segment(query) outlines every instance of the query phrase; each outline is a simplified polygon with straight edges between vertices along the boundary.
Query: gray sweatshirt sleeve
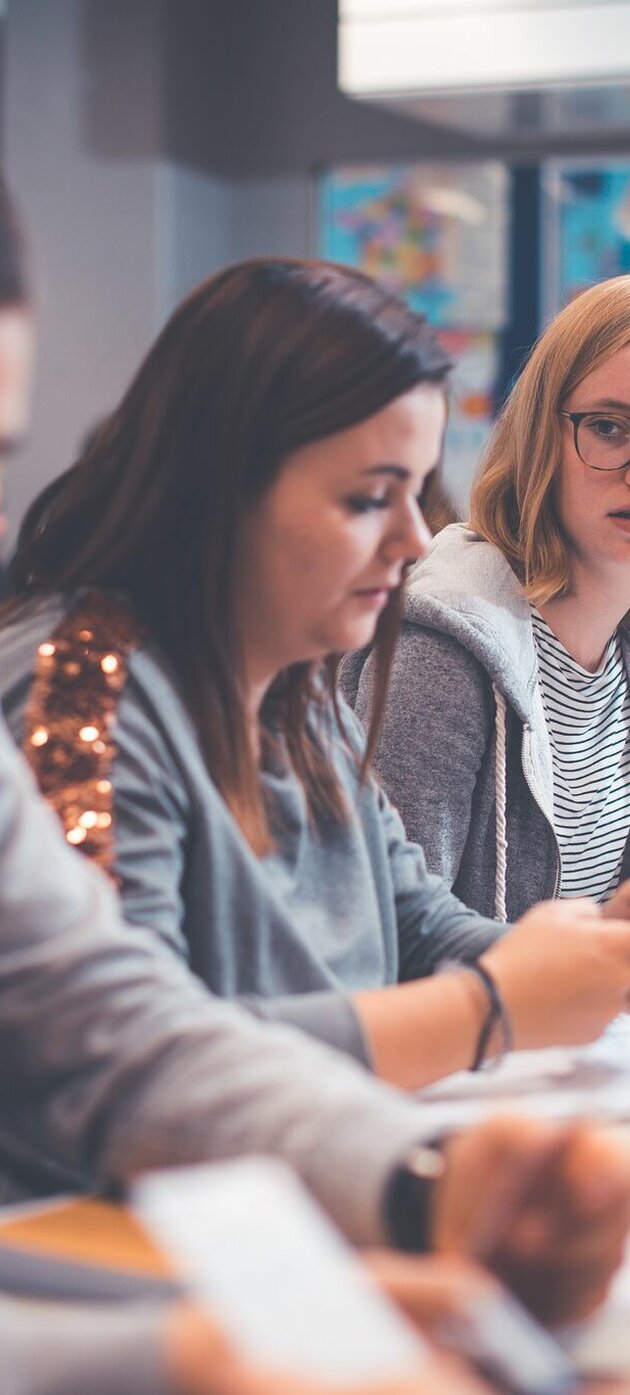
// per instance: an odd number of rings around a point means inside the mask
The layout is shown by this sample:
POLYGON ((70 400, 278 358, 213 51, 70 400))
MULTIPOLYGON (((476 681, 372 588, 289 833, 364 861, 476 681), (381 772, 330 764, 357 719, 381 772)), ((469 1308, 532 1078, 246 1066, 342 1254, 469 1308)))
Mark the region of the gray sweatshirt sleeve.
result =
POLYGON ((173 1395, 173 1388, 167 1380, 160 1360, 159 1333, 165 1310, 151 1310, 134 1304, 116 1308, 60 1305, 48 1307, 2 1298, 0 1302, 0 1362, 3 1395, 173 1395))
MULTIPOLYGON (((379 779, 400 813, 408 837, 423 848, 430 872, 439 874, 450 887, 455 882, 469 831, 473 796, 480 765, 492 733, 491 705, 488 700, 488 679, 478 662, 452 637, 406 622, 401 630, 392 667, 387 705, 374 763, 379 779)), ((364 727, 369 724, 374 659, 372 654, 363 666, 357 688, 355 710, 364 727)), ((355 667, 349 668, 348 679, 354 687, 355 667)))
POLYGON ((483 953, 505 932, 505 926, 483 917, 463 904, 450 890, 442 878, 427 871, 422 848, 409 842, 399 816, 381 789, 379 793, 382 820, 385 828, 396 903, 400 965, 399 978, 404 981, 429 974, 445 959, 471 960, 483 953))
POLYGON ((66 844, 56 817, 37 794, 29 771, 0 724, 0 1117, 15 1139, 53 1154, 59 1162, 84 1170, 90 1182, 125 1180, 142 1168, 233 1157, 252 1152, 280 1155, 290 1164, 340 1227, 357 1243, 381 1243, 386 1239, 381 1211, 384 1188, 394 1166, 408 1147, 431 1131, 420 1106, 381 1085, 357 1065, 287 1027, 264 1026, 235 1005, 212 998, 183 965, 159 950, 152 935, 140 931, 132 937, 122 922, 111 887, 99 871, 66 844))
MULTIPOLYGON (((119 881, 122 906, 130 935, 149 927, 163 949, 185 963, 190 963, 191 953, 184 929, 186 911, 182 889, 186 881, 188 848, 194 831, 189 789, 158 710, 152 707, 145 686, 136 684, 131 674, 119 702, 115 738, 117 752, 112 775, 115 794, 115 870, 119 881)), ((266 1021, 285 1022, 350 1055, 369 1069, 372 1064, 369 1048, 350 995, 335 989, 278 996, 272 994, 239 998, 228 991, 225 995, 242 1002, 247 1011, 266 1021)), ((30 684, 25 681, 14 685, 8 700, 7 719, 16 742, 23 739, 26 702, 30 684)), ((170 699, 180 742, 196 742, 192 729, 160 672, 152 675, 170 699)), ((226 964, 226 983, 230 983, 230 969, 226 964)), ((208 920, 216 911, 208 905, 208 920)))

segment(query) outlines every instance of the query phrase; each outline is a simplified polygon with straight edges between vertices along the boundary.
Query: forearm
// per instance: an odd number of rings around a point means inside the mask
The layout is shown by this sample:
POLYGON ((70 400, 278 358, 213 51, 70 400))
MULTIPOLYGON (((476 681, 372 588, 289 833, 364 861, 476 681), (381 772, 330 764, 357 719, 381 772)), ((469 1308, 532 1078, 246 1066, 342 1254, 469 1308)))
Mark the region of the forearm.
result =
POLYGON ((488 1009, 487 997, 483 988, 472 973, 462 971, 439 974, 432 978, 356 994, 354 1000, 370 1050, 376 1074, 383 1080, 405 1090, 417 1090, 438 1079, 469 1066, 473 1060, 476 1043, 488 1009))

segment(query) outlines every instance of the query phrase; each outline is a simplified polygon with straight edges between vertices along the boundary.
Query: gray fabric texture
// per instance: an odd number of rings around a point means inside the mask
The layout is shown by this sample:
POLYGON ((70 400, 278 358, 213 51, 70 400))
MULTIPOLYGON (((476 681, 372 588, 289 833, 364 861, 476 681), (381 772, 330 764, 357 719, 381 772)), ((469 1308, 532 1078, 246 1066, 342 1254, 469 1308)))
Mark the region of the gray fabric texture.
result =
MULTIPOLYGON (((328 743, 349 810, 346 823, 321 816, 315 828, 306 808, 302 785, 280 759, 263 777, 275 838, 275 851, 261 861, 253 855, 208 774, 194 729, 164 662, 149 648, 133 653, 113 732, 118 752, 113 768, 116 862, 124 914, 131 927, 150 926, 165 947, 187 963, 220 996, 240 999, 261 1016, 290 1022, 369 1064, 367 1048, 349 993, 430 974, 441 959, 476 956, 497 937, 497 926, 476 916, 452 896, 440 879, 427 873, 422 850, 407 843, 400 820, 374 782, 358 783, 363 734, 349 709, 344 710, 350 746, 341 739, 332 717, 320 739, 328 743)), ((37 645, 53 633, 64 607, 58 601, 47 602, 0 633, 0 669, 5 712, 16 741, 23 738, 24 713, 37 645)))
MULTIPOLYGON (((555 896, 559 884, 560 860, 553 825, 553 770, 547 730, 537 678, 537 664, 529 603, 514 573, 499 550, 459 523, 438 534, 428 555, 410 573, 402 628, 393 664, 386 714, 375 758, 375 770, 402 817, 408 836, 422 843, 430 871, 441 875, 457 896, 483 916, 493 914, 496 874, 495 703, 491 685, 496 684, 507 703, 507 916, 513 921, 539 900, 555 896)), ((346 656, 340 678, 341 689, 364 724, 369 722, 374 659, 366 650, 346 656)), ((630 672, 630 635, 626 625, 621 632, 625 664, 630 672)), ((627 846, 622 875, 630 875, 630 854, 627 846)))
POLYGON ((163 1313, 133 1304, 122 1308, 58 1305, 52 1308, 0 1297, 0 1367, 2 1371, 2 1395, 173 1395, 173 1387, 166 1379, 159 1353, 159 1331, 163 1313))
POLYGON ((4 1140, 9 1144, 14 1176, 22 1153, 31 1161, 51 1157, 57 1166, 74 1170, 91 1190, 111 1182, 122 1183, 145 1168, 233 1158, 249 1153, 278 1155, 292 1167, 332 1218, 356 1244, 379 1244, 387 1239, 382 1213, 383 1193, 393 1169, 411 1146, 431 1133, 421 1106, 376 1082, 361 1066, 289 1027, 264 1024, 238 1006, 216 998, 148 932, 129 934, 108 879, 66 844, 57 818, 38 796, 30 773, 0 720, 0 1169, 6 1160, 4 1140))

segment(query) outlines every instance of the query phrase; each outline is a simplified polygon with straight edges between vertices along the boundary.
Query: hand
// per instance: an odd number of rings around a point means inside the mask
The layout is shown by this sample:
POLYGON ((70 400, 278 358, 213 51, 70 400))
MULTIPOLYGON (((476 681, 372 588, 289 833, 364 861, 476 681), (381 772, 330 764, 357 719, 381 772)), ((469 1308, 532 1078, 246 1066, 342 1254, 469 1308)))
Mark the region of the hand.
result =
POLYGON ((496 1278, 478 1264, 463 1256, 447 1255, 424 1257, 404 1253, 392 1249, 365 1251, 363 1258, 368 1268, 388 1296, 406 1315, 410 1320, 424 1331, 437 1336, 445 1323, 466 1315, 482 1298, 499 1293, 500 1286, 496 1278))
POLYGON ((425 1360, 420 1359, 417 1377, 350 1386, 316 1380, 301 1373, 279 1372, 250 1364, 231 1347, 221 1330, 206 1314, 183 1304, 171 1312, 165 1326, 163 1353, 167 1377, 176 1395, 492 1395, 491 1388, 458 1360, 430 1351, 425 1360))
POLYGON ((594 903, 583 898, 541 904, 525 915, 514 928, 485 953, 482 960, 494 976, 510 1015, 514 1034, 514 1045, 520 1048, 532 1048, 550 1045, 586 1043, 596 1038, 617 1014, 627 1008, 630 985, 630 924, 626 921, 603 919, 594 903))
POLYGON ((581 1319, 593 1311, 605 1297, 612 1276, 622 1260, 626 1236, 630 1225, 630 1152, 618 1134, 585 1126, 563 1129, 541 1120, 496 1118, 453 1139, 447 1146, 447 1168, 436 1189, 431 1236, 437 1253, 462 1253, 488 1265, 518 1296, 540 1320, 550 1325, 581 1319))
POLYGON ((630 920, 630 879, 620 883, 611 899, 600 907, 600 913, 603 918, 610 919, 630 920))

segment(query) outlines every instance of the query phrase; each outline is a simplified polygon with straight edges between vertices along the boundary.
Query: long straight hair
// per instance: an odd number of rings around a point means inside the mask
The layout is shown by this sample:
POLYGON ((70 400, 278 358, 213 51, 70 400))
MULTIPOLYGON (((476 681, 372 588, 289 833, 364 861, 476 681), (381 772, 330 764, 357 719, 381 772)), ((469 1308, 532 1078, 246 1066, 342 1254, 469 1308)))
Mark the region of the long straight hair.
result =
MULTIPOLYGON (((243 659, 236 622, 236 563, 239 523, 247 504, 268 490, 290 452, 359 423, 420 382, 444 384, 451 363, 423 319, 368 278, 349 268, 313 261, 263 260, 234 265, 199 286, 172 315, 119 405, 82 458, 38 497, 24 520, 9 579, 18 599, 85 586, 120 591, 169 659, 198 732, 208 770, 252 846, 259 852, 269 846, 269 831, 245 712, 243 659)), ((330 702, 330 679, 322 682, 322 665, 297 664, 286 670, 273 687, 274 721, 284 731, 291 760, 305 787, 311 810, 323 807, 341 816, 343 802, 335 771, 305 722, 308 705, 324 691, 330 702)), ((398 626, 400 598, 396 595, 380 618, 378 630, 380 689, 372 722, 375 733, 382 712, 390 660, 398 626)))

